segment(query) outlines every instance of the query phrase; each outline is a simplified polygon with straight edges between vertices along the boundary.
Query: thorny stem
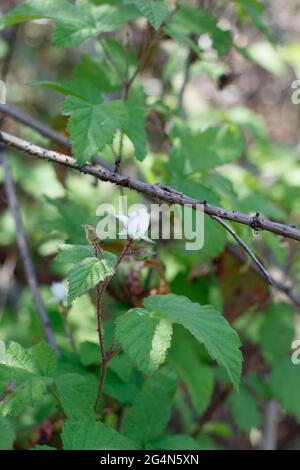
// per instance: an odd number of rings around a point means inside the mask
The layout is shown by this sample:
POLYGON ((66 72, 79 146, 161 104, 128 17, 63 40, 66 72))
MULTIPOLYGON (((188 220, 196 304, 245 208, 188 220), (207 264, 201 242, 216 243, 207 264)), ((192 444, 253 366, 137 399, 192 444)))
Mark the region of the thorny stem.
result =
MULTIPOLYGON (((99 341, 100 353, 100 376, 96 400, 94 406, 94 412, 96 413, 101 399, 103 388, 107 370, 108 363, 114 356, 120 352, 120 349, 114 350, 114 341, 108 351, 105 350, 104 338, 103 321, 103 302, 105 293, 108 285, 111 279, 111 276, 105 280, 99 283, 96 288, 96 306, 97 328, 99 341)), ((128 239, 123 249, 119 255, 115 264, 115 270, 116 270, 128 252, 132 243, 132 239, 128 239)), ((100 245, 98 241, 95 241, 94 244, 95 252, 98 257, 101 252, 100 245)))

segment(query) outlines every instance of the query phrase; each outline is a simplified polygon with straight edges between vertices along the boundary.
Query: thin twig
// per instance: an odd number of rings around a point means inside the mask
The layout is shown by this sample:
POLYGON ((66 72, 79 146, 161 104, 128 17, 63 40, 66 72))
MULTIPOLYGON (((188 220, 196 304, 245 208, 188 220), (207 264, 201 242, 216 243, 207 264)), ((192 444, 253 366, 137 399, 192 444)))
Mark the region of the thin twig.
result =
POLYGON ((165 202, 169 204, 178 204, 182 206, 187 206, 196 210, 204 211, 206 214, 246 225, 257 230, 265 230, 284 237, 300 241, 300 230, 293 225, 282 224, 262 217, 258 213, 254 216, 230 210, 210 204, 206 201, 198 200, 181 193, 170 187, 167 187, 157 183, 151 185, 136 179, 112 172, 103 168, 87 164, 80 167, 75 159, 66 155, 46 149, 14 136, 5 132, 0 131, 0 140, 9 145, 24 152, 44 160, 61 164, 85 174, 93 176, 102 181, 111 183, 140 192, 153 199, 161 202, 165 202))
MULTIPOLYGON (((298 310, 296 311, 300 312, 300 294, 294 291, 292 287, 291 283, 286 283, 277 279, 272 276, 272 282, 275 287, 280 291, 284 293, 293 303, 298 310)), ((246 259, 243 252, 242 252, 235 246, 230 244, 226 246, 230 252, 236 257, 242 261, 245 261, 246 259)), ((265 276, 255 263, 252 263, 251 269, 255 272, 265 280, 265 276)))
POLYGON ((11 175, 7 153, 5 150, 1 152, 2 154, 2 163, 5 177, 4 181, 9 207, 15 221, 17 240, 26 275, 27 281, 32 293, 46 338, 53 351, 58 352, 57 345, 47 313, 42 300, 39 289, 36 275, 30 255, 26 237, 23 226, 20 213, 18 201, 16 193, 16 189, 13 181, 11 175))
POLYGON ((189 81, 190 75, 190 69, 192 62, 193 55, 193 51, 191 50, 190 50, 187 56, 185 65, 184 72, 183 82, 179 92, 178 99, 178 104, 179 108, 182 112, 183 116, 184 114, 184 110, 183 103, 185 91, 189 81))
MULTIPOLYGON (((9 207, 15 222, 16 230, 16 235, 20 253, 23 263, 27 281, 32 293, 46 338, 50 346, 54 352, 58 353, 57 343, 50 323, 48 315, 43 303, 40 293, 37 279, 33 264, 31 259, 26 237, 21 217, 17 195, 10 168, 6 145, 1 145, 0 154, 1 152, 1 159, 4 172, 4 183, 9 207)), ((5 80, 10 67, 16 42, 17 34, 17 27, 12 28, 9 41, 10 45, 10 50, 3 64, 1 72, 3 81, 5 80)), ((0 121, 2 127, 4 119, 2 115, 0 121)))
POLYGON ((237 234, 224 220, 219 217, 215 216, 212 216, 212 218, 225 228, 245 251, 255 263, 259 268, 264 275, 270 285, 274 284, 273 283, 273 280, 271 275, 270 274, 254 254, 251 250, 246 244, 237 234))

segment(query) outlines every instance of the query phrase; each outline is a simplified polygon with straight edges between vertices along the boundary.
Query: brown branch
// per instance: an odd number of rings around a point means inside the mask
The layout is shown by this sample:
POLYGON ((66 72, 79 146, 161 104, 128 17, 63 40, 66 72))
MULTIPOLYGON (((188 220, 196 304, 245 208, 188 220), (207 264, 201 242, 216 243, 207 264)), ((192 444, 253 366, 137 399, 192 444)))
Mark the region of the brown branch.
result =
POLYGON ((0 131, 0 140, 9 145, 24 152, 37 157, 41 159, 64 165, 85 174, 93 176, 102 181, 111 183, 140 192, 153 199, 161 202, 165 202, 169 204, 177 204, 190 207, 196 210, 203 210, 206 214, 246 225, 257 230, 265 230, 284 237, 300 241, 300 230, 293 225, 288 225, 280 223, 261 217, 258 213, 254 216, 226 209, 210 204, 206 201, 198 200, 185 195, 167 186, 159 184, 150 185, 139 180, 122 175, 114 173, 108 170, 88 164, 80 166, 75 159, 66 155, 46 149, 14 136, 5 132, 0 131))

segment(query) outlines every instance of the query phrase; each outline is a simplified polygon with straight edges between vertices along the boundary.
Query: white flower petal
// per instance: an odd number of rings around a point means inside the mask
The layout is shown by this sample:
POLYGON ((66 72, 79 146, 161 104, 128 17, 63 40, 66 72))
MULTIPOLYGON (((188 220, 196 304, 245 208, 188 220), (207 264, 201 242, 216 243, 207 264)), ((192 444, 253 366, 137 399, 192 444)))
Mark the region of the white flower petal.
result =
POLYGON ((151 239, 145 235, 143 235, 140 237, 143 241, 144 240, 151 243, 155 244, 156 242, 151 239))
POLYGON ((124 226, 127 226, 128 222, 128 217, 124 215, 120 214, 121 215, 116 215, 116 218, 119 219, 124 226))

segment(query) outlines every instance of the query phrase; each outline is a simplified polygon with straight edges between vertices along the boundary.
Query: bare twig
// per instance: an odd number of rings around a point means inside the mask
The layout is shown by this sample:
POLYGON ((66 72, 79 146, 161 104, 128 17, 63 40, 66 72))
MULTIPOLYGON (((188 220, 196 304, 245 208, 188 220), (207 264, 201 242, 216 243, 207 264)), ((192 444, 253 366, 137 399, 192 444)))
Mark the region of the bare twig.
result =
POLYGON ((274 284, 273 283, 273 280, 271 275, 270 274, 246 244, 229 225, 223 220, 219 217, 215 216, 212 216, 212 218, 225 228, 245 251, 259 268, 264 275, 270 285, 274 284))
MULTIPOLYGON (((2 144, 0 149, 2 164, 4 172, 4 183, 9 207, 15 222, 17 240, 26 275, 27 281, 32 293, 46 338, 51 348, 58 354, 57 344, 52 329, 47 312, 44 306, 40 293, 38 283, 32 261, 30 255, 26 237, 21 217, 16 190, 11 174, 6 145, 2 144)), ((9 52, 3 63, 1 72, 3 80, 5 80, 9 70, 13 55, 17 36, 17 27, 12 28, 9 40, 10 46, 9 52)), ((4 119, 2 115, 0 121, 2 127, 4 119)))
POLYGON ((12 179, 6 150, 2 150, 2 163, 4 171, 5 180, 4 180, 8 203, 16 225, 16 232, 17 240, 26 275, 27 281, 32 293, 46 338, 53 351, 58 352, 57 346, 50 322, 41 297, 35 272, 30 255, 26 237, 22 222, 14 183, 12 179))
POLYGON ((190 207, 196 210, 203 210, 206 214, 246 225, 257 230, 265 230, 284 237, 300 241, 300 230, 294 226, 280 223, 261 217, 258 213, 254 216, 226 209, 210 204, 206 201, 197 200, 179 192, 170 187, 164 186, 160 184, 148 184, 136 179, 112 172, 108 170, 88 164, 83 166, 79 166, 76 160, 69 156, 40 147, 5 132, 0 132, 0 140, 9 145, 24 152, 37 157, 43 160, 49 161, 67 166, 81 172, 81 173, 93 176, 102 181, 111 183, 140 192, 153 199, 170 204, 177 204, 190 207))
MULTIPOLYGON (((299 312, 300 306, 300 294, 294 291, 292 287, 291 283, 288 284, 275 278, 272 275, 272 283, 277 289, 285 294, 293 303, 299 312)), ((230 244, 226 246, 230 252, 236 257, 242 261, 245 261, 246 259, 243 252, 242 252, 235 246, 230 244)), ((265 275, 254 262, 251 267, 257 274, 265 279, 265 275)))
POLYGON ((193 55, 193 51, 191 50, 190 50, 186 59, 186 63, 185 64, 183 82, 179 92, 178 99, 178 104, 179 108, 182 112, 182 114, 184 114, 183 103, 185 91, 189 81, 190 75, 190 69, 192 62, 193 55))

